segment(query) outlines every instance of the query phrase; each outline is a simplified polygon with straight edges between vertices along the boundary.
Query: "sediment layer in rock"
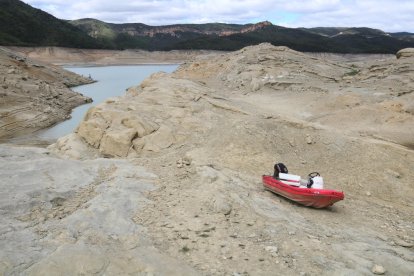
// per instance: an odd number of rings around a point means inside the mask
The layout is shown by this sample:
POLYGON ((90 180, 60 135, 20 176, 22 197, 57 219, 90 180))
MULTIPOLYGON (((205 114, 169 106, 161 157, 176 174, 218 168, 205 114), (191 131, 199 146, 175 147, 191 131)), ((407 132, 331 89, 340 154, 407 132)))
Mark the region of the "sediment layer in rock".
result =
POLYGON ((56 47, 10 47, 8 48, 29 58, 49 63, 64 65, 86 65, 84 64, 93 65, 144 64, 178 64, 200 55, 207 55, 218 52, 216 51, 192 50, 152 51, 152 52, 141 50, 108 50, 86 49, 79 49, 56 47))
POLYGON ((0 48, 0 70, 1 74, 0 81, 0 138, 5 138, 47 127, 57 122, 67 119, 72 109, 77 106, 91 101, 91 99, 70 90, 69 87, 92 82, 92 80, 82 77, 54 66, 31 60, 16 54, 4 48, 0 48))

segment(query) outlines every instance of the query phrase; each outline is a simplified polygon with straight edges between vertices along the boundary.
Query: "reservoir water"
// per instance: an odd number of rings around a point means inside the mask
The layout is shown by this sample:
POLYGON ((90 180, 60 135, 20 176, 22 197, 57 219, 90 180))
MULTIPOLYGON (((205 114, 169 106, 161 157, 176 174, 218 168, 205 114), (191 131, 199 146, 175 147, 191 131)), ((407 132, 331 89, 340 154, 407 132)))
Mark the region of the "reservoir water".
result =
MULTIPOLYGON (((114 66, 92 67, 69 67, 65 69, 87 77, 89 76, 98 82, 71 88, 78 92, 93 99, 92 103, 80 106, 74 109, 71 114, 72 118, 49 128, 37 132, 32 135, 31 139, 43 141, 48 141, 52 142, 58 138, 73 132, 83 118, 89 108, 102 102, 111 97, 123 95, 127 88, 138 85, 146 78, 153 73, 162 71, 169 73, 174 71, 179 65, 136 65, 132 66, 114 66)), ((24 140, 28 138, 20 137, 24 140)))

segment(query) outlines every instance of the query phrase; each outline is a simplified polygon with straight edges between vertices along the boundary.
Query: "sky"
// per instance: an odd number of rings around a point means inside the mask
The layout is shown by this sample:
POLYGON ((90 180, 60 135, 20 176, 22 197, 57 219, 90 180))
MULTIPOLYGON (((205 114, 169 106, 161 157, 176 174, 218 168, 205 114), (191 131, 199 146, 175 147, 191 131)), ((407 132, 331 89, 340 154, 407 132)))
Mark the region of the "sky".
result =
POLYGON ((274 24, 289 27, 367 27, 379 29, 389 32, 398 32, 403 31, 414 32, 414 0, 294 0, 208 0, 85 0, 24 0, 24 2, 32 6, 43 10, 61 19, 68 19, 93 18, 112 23, 143 23, 149 25, 163 25, 189 23, 210 23, 215 22, 240 24, 255 23, 267 20, 274 24))

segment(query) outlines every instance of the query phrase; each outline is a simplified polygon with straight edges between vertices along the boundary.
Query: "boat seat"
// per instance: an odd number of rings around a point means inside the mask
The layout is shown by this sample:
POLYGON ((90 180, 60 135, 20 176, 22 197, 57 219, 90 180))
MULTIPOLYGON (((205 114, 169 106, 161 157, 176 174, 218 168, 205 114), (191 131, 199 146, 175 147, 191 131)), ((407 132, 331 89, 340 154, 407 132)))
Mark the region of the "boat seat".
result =
POLYGON ((287 174, 283 173, 279 173, 279 178, 282 183, 289 184, 287 185, 297 186, 297 187, 301 185, 301 178, 299 175, 287 174))

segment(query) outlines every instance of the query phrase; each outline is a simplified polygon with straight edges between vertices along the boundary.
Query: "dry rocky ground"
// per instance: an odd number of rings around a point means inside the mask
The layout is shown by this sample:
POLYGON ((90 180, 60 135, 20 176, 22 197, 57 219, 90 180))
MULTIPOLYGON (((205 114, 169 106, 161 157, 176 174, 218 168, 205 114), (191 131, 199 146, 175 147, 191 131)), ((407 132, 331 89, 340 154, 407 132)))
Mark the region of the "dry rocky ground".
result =
POLYGON ((398 58, 353 60, 349 62, 311 56, 282 47, 262 44, 231 53, 199 57, 184 64, 173 74, 157 73, 128 91, 125 96, 109 99, 104 103, 90 109, 75 133, 60 139, 47 149, 0 147, 2 183, 0 237, 0 273, 43 275, 50 274, 233 275, 414 275, 414 151, 414 96, 413 89, 414 73, 412 49, 401 51, 398 58), (319 171, 325 179, 325 187, 345 191, 345 200, 323 210, 303 207, 264 190, 261 181, 261 174, 271 173, 274 162, 284 162, 291 172, 305 177, 310 171, 319 171))

